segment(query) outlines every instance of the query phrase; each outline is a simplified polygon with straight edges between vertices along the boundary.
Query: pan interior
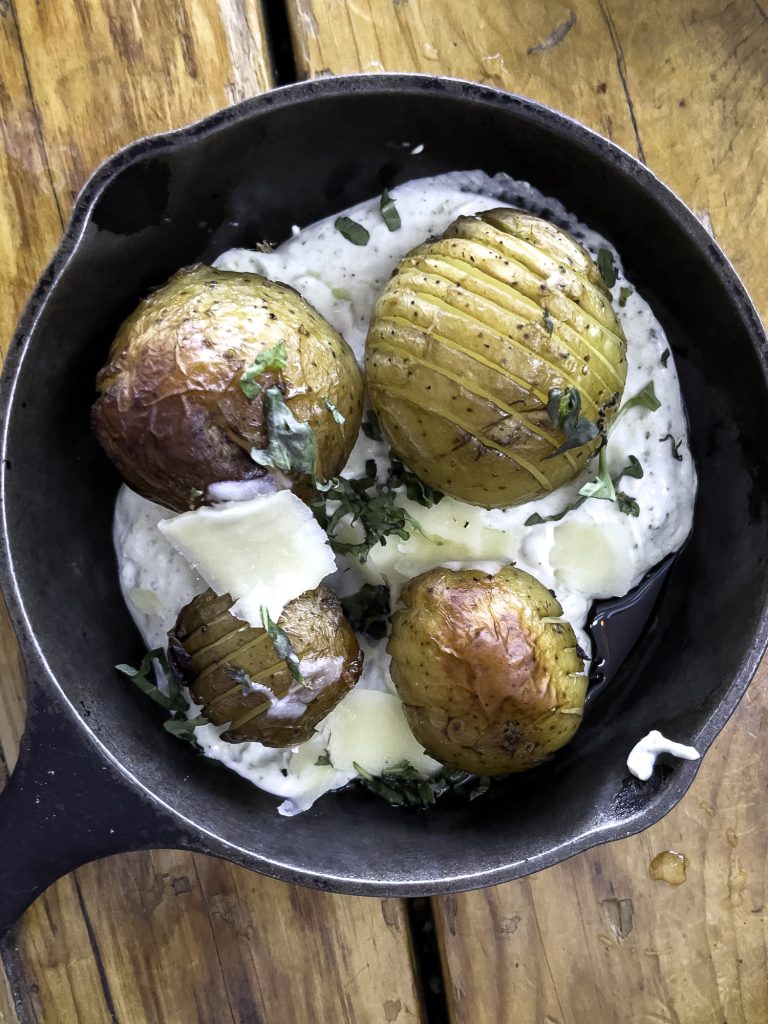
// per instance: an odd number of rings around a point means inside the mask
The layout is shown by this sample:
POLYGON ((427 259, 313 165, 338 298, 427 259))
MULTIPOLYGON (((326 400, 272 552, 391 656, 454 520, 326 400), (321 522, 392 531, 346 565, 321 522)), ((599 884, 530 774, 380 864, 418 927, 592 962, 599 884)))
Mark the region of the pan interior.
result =
POLYGON ((510 876, 554 862, 589 840, 629 831, 667 811, 694 773, 689 766, 660 771, 647 786, 628 779, 624 760, 633 743, 654 726, 706 747, 723 724, 746 682, 746 672, 763 630, 768 542, 768 446, 764 444, 765 377, 750 306, 718 254, 671 198, 604 142, 541 108, 476 88, 421 80, 383 79, 361 86, 342 82, 303 87, 233 112, 208 126, 160 143, 151 141, 116 163, 72 256, 47 298, 20 366, 5 455, 8 542, 24 608, 49 667, 85 723, 131 773, 162 800, 269 872, 351 890, 416 883, 435 889, 510 876), (211 258, 230 246, 283 240, 294 223, 306 224, 409 178, 477 167, 531 181, 611 239, 622 255, 628 276, 651 303, 674 349, 689 415, 700 486, 692 538, 675 565, 655 616, 619 674, 590 705, 588 719, 573 743, 545 767, 502 783, 480 801, 423 812, 395 810, 363 792, 331 795, 294 820, 277 816, 276 801, 170 737, 160 727, 153 705, 115 675, 115 663, 140 659, 142 649, 120 595, 109 531, 118 480, 89 431, 94 378, 119 323, 144 293, 186 263, 211 258))

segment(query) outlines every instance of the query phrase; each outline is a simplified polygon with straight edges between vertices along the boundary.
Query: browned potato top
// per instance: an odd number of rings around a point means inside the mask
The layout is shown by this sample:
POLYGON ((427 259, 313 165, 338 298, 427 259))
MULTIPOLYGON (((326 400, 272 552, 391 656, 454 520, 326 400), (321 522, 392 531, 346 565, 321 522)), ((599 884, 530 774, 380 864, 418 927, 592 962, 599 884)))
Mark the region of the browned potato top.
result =
POLYGON ((533 576, 509 566, 492 575, 473 570, 434 569, 412 580, 401 593, 404 609, 395 613, 388 650, 392 657, 391 673, 413 731, 428 753, 446 765, 481 775, 495 775, 530 768, 546 759, 570 739, 580 722, 587 682, 572 627, 561 620, 562 610, 556 599, 533 576))
POLYGON ((210 484, 220 481, 256 479, 268 472, 250 458, 250 449, 267 447, 263 394, 268 387, 279 385, 295 418, 311 424, 317 437, 321 475, 335 476, 345 463, 356 438, 362 413, 362 379, 354 355, 342 337, 293 289, 255 274, 229 272, 198 265, 181 269, 170 280, 146 297, 120 327, 105 366, 97 377, 98 398, 92 410, 93 426, 104 448, 130 486, 143 496, 180 512, 200 505, 210 484), (248 399, 238 383, 258 354, 283 342, 287 350, 287 368, 267 371, 259 377, 260 394, 248 399), (337 422, 323 399, 327 399, 345 417, 342 425, 337 422))
POLYGON ((362 670, 363 658, 354 633, 344 615, 338 597, 324 585, 288 603, 278 621, 304 665, 310 665, 303 684, 294 679, 265 629, 257 629, 234 617, 229 610, 233 602, 229 595, 219 596, 209 589, 183 608, 169 637, 169 652, 175 666, 186 682, 196 702, 204 705, 203 714, 216 725, 230 724, 224 738, 234 742, 254 740, 271 747, 293 746, 312 737, 315 727, 356 683, 362 670))

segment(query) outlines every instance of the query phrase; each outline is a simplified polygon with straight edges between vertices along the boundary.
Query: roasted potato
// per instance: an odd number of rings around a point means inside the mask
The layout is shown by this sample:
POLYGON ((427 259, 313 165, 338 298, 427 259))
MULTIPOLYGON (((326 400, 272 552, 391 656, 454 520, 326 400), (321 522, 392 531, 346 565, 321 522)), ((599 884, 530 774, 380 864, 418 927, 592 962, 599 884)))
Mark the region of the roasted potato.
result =
POLYGON ((403 258, 375 306, 366 343, 366 377, 371 403, 394 451, 420 478, 438 490, 465 501, 487 507, 516 505, 538 498, 577 477, 598 448, 597 436, 559 453, 560 448, 575 440, 547 410, 552 393, 577 389, 583 419, 604 428, 616 414, 626 378, 626 341, 611 305, 609 293, 592 258, 577 241, 548 222, 518 210, 498 209, 458 218, 440 238, 428 241, 403 258))
POLYGON ((412 580, 401 593, 404 609, 396 611, 387 650, 392 656, 391 673, 412 731, 427 753, 447 766, 486 776, 522 771, 540 764, 571 739, 581 721, 587 681, 572 627, 561 619, 562 609, 556 599, 533 576, 509 566, 492 575, 473 570, 434 569, 412 580))
POLYGON ((317 440, 320 476, 335 476, 345 464, 358 433, 362 412, 362 377, 351 349, 335 330, 291 288, 251 273, 228 272, 198 265, 179 270, 169 281, 144 299, 118 330, 107 363, 97 376, 98 398, 92 409, 92 423, 100 442, 129 485, 141 495, 179 512, 204 504, 208 487, 215 482, 259 479, 270 472, 252 460, 250 450, 268 446, 263 393, 270 387, 279 386, 295 419, 311 424, 317 440), (286 351, 286 368, 269 369, 258 376, 255 396, 247 397, 239 383, 258 355, 283 343, 286 351))
POLYGON ((183 608, 169 637, 169 656, 174 667, 189 688, 196 703, 204 705, 203 714, 217 725, 230 723, 224 738, 233 742, 255 740, 269 747, 289 747, 311 738, 315 727, 356 683, 362 670, 363 657, 354 633, 343 613, 337 596, 323 585, 288 603, 276 624, 285 632, 299 658, 303 682, 294 679, 284 659, 277 653, 271 635, 234 617, 229 610, 233 602, 228 595, 217 596, 210 588, 183 608))

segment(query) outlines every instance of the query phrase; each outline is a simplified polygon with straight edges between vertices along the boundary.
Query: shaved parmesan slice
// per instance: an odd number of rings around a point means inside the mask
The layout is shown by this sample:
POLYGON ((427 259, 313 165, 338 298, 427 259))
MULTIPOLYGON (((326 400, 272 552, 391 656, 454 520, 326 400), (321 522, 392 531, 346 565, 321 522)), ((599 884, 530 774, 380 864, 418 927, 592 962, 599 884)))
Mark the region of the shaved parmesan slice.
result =
POLYGON ((554 571, 556 581, 568 590, 592 595, 598 597, 623 596, 631 587, 635 573, 635 567, 629 549, 627 531, 618 524, 571 521, 566 520, 555 528, 553 545, 550 554, 550 563, 554 571))
POLYGON ((370 582, 378 583, 386 579, 390 584, 404 581, 431 568, 449 563, 473 565, 479 562, 498 561, 500 565, 512 561, 518 548, 522 527, 504 532, 486 526, 482 518, 486 510, 473 507, 446 496, 436 505, 426 509, 414 502, 404 501, 403 505, 420 526, 423 534, 411 529, 407 542, 388 537, 387 545, 374 545, 370 550, 367 561, 361 568, 362 575, 370 582))
POLYGON ((325 533, 315 520, 309 508, 291 491, 279 491, 272 494, 222 505, 214 509, 205 507, 160 522, 158 526, 165 537, 190 563, 217 594, 230 594, 235 602, 231 612, 257 628, 262 625, 260 611, 262 605, 266 606, 272 619, 276 621, 286 604, 305 592, 316 588, 324 578, 336 569, 335 560, 325 533))
POLYGON ((389 693, 356 688, 345 697, 320 725, 320 732, 325 738, 330 762, 336 770, 356 772, 355 764, 374 775, 379 775, 385 770, 407 762, 425 775, 432 775, 442 767, 439 763, 427 755, 410 730, 399 698, 389 693))

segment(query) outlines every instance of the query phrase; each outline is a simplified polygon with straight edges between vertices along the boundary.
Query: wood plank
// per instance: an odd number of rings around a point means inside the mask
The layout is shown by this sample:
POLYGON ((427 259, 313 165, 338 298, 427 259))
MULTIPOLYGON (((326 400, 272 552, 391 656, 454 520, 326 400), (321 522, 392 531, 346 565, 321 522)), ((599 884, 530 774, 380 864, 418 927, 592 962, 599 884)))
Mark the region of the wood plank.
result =
POLYGON ((263 91, 272 80, 263 33, 263 22, 259 0, 178 0, 172 3, 155 3, 151 0, 76 0, 61 4, 17 3, 16 10, 29 74, 56 193, 62 208, 66 212, 90 172, 112 151, 142 135, 181 126, 238 99, 263 91))
POLYGON ((466 0, 353 0, 288 0, 299 70, 305 76, 361 71, 410 71, 457 76, 517 92, 561 109, 640 156, 697 211, 708 214, 716 235, 737 266, 761 309, 768 309, 768 285, 763 246, 757 243, 761 226, 768 221, 768 192, 761 186, 768 173, 768 142, 765 131, 765 92, 768 63, 768 21, 763 7, 752 0, 708 0, 650 1, 640 5, 632 0, 483 0, 468 17, 466 0))
MULTIPOLYGON (((513 1018, 519 1024, 627 1024, 757 1024, 768 1019, 768 954, 766 950, 766 822, 762 798, 768 785, 765 727, 768 716, 765 668, 706 759, 695 785, 677 809, 644 835, 590 852, 532 878, 488 891, 435 901, 453 1024, 492 1024, 513 1018), (681 849, 690 861, 686 883, 677 889, 648 878, 648 862, 663 849, 681 849)), ((765 133, 768 18, 762 6, 747 0, 636 4, 630 0, 518 0, 486 0, 471 12, 461 0, 339 3, 335 0, 288 0, 301 73, 309 76, 344 71, 416 71, 465 77, 528 95, 578 118, 641 157, 709 223, 763 311, 768 314, 768 269, 762 233, 768 218, 768 140, 765 133)))
MULTIPOLYGON (((314 1018, 354 1022, 421 1020, 403 904, 301 892, 218 862, 168 851, 134 854, 91 865, 62 880, 33 905, 0 949, 8 975, 0 977, 0 1022, 48 1024, 138 1024, 189 1021, 286 1024, 314 1018)), ((16 306, 4 305, 1 324, 8 332, 62 226, 55 200, 65 217, 87 174, 110 152, 139 135, 178 126, 267 87, 271 82, 259 0, 177 0, 170 4, 78 0, 73 4, 0 4, 1 58, 7 95, 0 90, 2 128, 0 215, 1 279, 16 306), (11 247, 21 235, 26 246, 11 247)), ((0 716, 0 738, 10 761, 21 727, 22 690, 16 647, 7 623, 0 621, 0 676, 5 715, 0 716)))
POLYGON ((246 1024, 260 1020, 281 1024, 318 1019, 354 1024, 377 1024, 382 1021, 417 1024, 421 1019, 403 902, 334 896, 287 886, 213 859, 169 850, 114 857, 92 864, 57 884, 29 910, 14 947, 11 965, 29 1020, 62 1024, 114 1020, 124 1024, 188 1021, 246 1024), (84 912, 71 914, 75 904, 84 912))
POLYGON ((20 926, 16 926, 2 942, 2 957, 22 1022, 73 1024, 92 1021, 106 1024, 113 1019, 84 916, 76 876, 71 874, 49 889, 26 913, 20 926))
POLYGON ((463 1024, 495 1024, 514 1005, 516 1023, 599 1024, 724 1024, 763 1024, 768 1014, 767 875, 768 824, 762 803, 766 785, 764 723, 768 717, 767 670, 763 668, 739 709, 708 755, 695 783, 680 805, 657 825, 638 836, 593 850, 535 876, 489 890, 436 901, 441 945, 448 977, 451 1020, 463 1024), (678 887, 649 878, 649 862, 664 849, 683 853, 688 861, 686 881, 678 887))

